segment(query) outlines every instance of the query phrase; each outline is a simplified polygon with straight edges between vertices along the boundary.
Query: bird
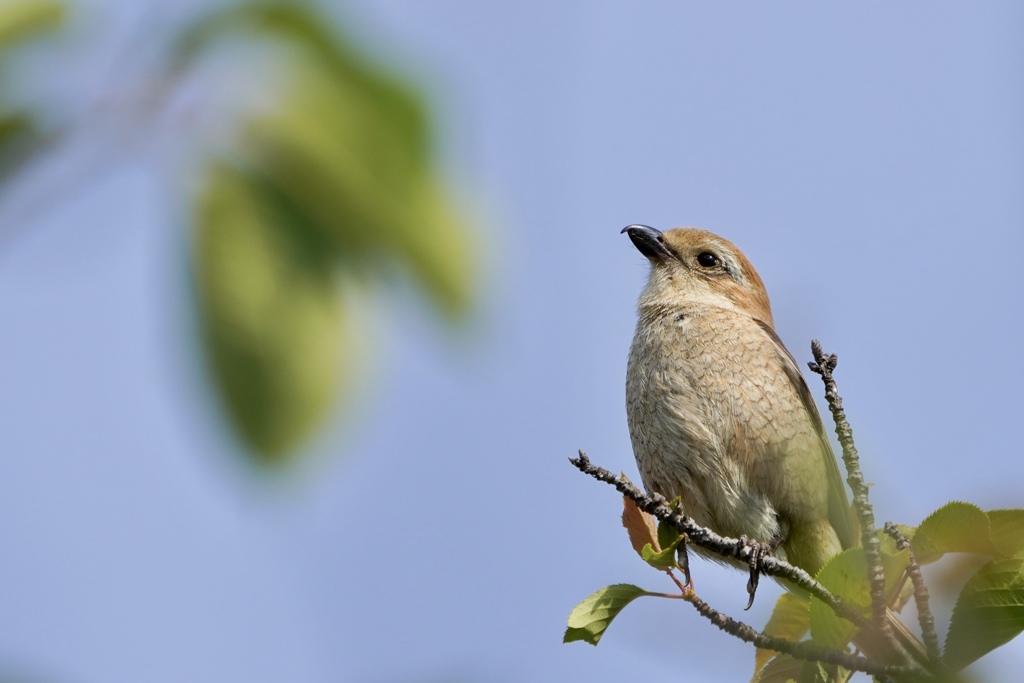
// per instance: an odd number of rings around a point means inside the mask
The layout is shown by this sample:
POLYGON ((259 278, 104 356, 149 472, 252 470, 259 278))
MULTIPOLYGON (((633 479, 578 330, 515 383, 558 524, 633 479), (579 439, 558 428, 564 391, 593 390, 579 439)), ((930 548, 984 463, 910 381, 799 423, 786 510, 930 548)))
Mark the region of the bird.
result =
MULTIPOLYGON (((813 399, 795 361, 775 331, 768 294, 754 266, 732 242, 700 228, 677 228, 663 232, 641 224, 622 229, 650 263, 650 274, 638 301, 638 320, 627 363, 626 390, 627 419, 635 458, 645 488, 671 499, 679 497, 684 511, 694 522, 724 536, 755 539, 780 558, 814 575, 831 557, 856 544, 856 523, 838 466, 813 399)), ((697 552, 716 561, 730 561, 697 547, 697 552)))
MULTIPOLYGON (((795 360, 776 333, 767 291, 756 269, 737 246, 714 233, 695 228, 675 228, 664 232, 636 223, 622 230, 651 265, 649 275, 638 301, 638 320, 628 359, 626 378, 626 413, 633 450, 644 487, 671 500, 678 497, 685 513, 696 523, 725 536, 749 540, 755 548, 750 561, 749 610, 756 590, 759 558, 769 552, 814 576, 834 555, 860 544, 859 526, 817 407, 795 360)), ((887 621, 903 650, 920 663, 928 663, 924 644, 887 608, 887 621)), ((889 659, 898 655, 874 633, 860 633, 853 641, 868 654, 889 659)), ((696 552, 717 562, 740 563, 696 546, 696 552)))

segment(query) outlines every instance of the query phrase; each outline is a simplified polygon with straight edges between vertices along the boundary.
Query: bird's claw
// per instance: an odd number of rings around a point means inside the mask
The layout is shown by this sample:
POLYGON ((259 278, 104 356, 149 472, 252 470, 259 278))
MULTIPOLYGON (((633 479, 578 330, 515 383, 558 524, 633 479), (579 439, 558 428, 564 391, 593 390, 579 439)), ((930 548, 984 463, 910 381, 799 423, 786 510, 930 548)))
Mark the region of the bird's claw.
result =
POLYGON ((741 536, 739 540, 743 543, 743 547, 750 548, 750 553, 748 561, 749 569, 749 577, 747 585, 747 590, 749 597, 748 602, 744 610, 749 610, 753 605, 758 585, 761 572, 761 566, 764 559, 772 554, 775 548, 772 544, 766 544, 750 538, 746 536, 741 536))
POLYGON ((677 553, 677 564, 683 573, 685 578, 685 583, 684 585, 692 590, 693 585, 691 576, 685 538, 678 548, 677 553))

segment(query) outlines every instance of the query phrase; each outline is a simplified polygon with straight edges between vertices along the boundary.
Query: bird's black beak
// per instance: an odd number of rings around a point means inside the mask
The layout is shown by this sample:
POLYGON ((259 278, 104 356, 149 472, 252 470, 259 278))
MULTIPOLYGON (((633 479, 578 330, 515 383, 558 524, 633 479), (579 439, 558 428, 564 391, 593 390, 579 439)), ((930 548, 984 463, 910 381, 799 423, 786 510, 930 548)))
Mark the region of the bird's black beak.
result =
POLYGON ((634 224, 626 227, 620 232, 627 234, 637 249, 649 259, 661 261, 672 256, 665 244, 663 232, 645 225, 634 224))

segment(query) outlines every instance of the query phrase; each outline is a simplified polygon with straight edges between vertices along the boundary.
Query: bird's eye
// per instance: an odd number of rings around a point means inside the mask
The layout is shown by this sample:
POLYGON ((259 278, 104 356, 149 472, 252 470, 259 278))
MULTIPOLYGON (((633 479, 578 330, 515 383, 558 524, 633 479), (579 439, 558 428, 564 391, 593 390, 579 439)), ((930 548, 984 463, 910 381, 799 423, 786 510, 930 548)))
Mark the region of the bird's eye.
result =
POLYGON ((697 261, 699 265, 705 268, 710 268, 720 264, 720 260, 713 252, 702 252, 697 257, 697 261))

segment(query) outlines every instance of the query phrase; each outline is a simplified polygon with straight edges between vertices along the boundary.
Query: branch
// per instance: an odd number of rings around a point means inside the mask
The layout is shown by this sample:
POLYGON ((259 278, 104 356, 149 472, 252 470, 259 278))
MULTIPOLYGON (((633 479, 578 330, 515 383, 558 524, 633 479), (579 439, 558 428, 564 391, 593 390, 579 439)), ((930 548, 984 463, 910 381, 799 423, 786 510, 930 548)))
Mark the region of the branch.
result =
POLYGON ((880 541, 875 532, 875 521, 873 511, 868 499, 868 489, 859 465, 859 457, 853 439, 852 429, 847 421, 832 373, 838 363, 837 354, 825 355, 819 341, 812 340, 812 351, 815 361, 808 364, 810 369, 821 376, 825 387, 825 396, 835 424, 835 430, 842 449, 842 458, 848 474, 848 482, 853 492, 853 505, 859 522, 862 544, 868 569, 873 621, 887 642, 897 649, 898 644, 888 619, 885 595, 885 575, 882 567, 880 541))
MULTIPOLYGON (((765 634, 710 607, 691 591, 687 591, 683 597, 703 616, 724 631, 758 647, 788 654, 798 659, 836 664, 853 671, 861 671, 877 677, 892 676, 903 676, 922 673, 922 669, 911 659, 905 667, 818 646, 808 642, 794 642, 765 634)), ((704 527, 698 525, 675 508, 660 494, 645 494, 630 481, 592 463, 584 452, 580 450, 578 458, 570 458, 570 462, 582 472, 614 486, 620 493, 634 501, 640 509, 673 526, 686 536, 688 541, 723 556, 747 561, 754 550, 751 545, 741 540, 723 537, 704 527)), ((770 556, 761 558, 761 568, 765 574, 786 579, 825 603, 837 614, 863 628, 871 629, 870 621, 811 577, 803 570, 770 556)))
MULTIPOLYGON (((687 541, 727 558, 736 558, 748 562, 753 549, 749 544, 741 540, 723 537, 709 529, 696 524, 691 519, 672 507, 664 497, 657 493, 645 494, 631 482, 591 463, 586 454, 581 450, 578 458, 570 458, 570 462, 582 472, 613 486, 621 493, 635 502, 640 509, 673 526, 687 536, 687 541)), ((766 556, 761 559, 762 572, 768 575, 784 578, 826 604, 839 616, 862 628, 870 628, 871 624, 864 616, 815 580, 803 570, 771 556, 766 556)))
POLYGON ((851 671, 860 671, 876 677, 891 676, 906 676, 914 672, 915 668, 889 664, 869 658, 815 645, 808 641, 794 642, 757 631, 745 623, 737 621, 713 609, 690 591, 684 599, 693 604, 699 613, 725 632, 747 642, 752 643, 759 648, 784 653, 801 660, 822 662, 841 666, 851 671))
POLYGON ((941 662, 941 653, 933 615, 930 610, 928 591, 923 579, 912 545, 905 535, 891 522, 887 522, 884 527, 885 532, 895 540, 898 550, 908 550, 908 561, 907 572, 914 587, 915 602, 917 607, 919 620, 929 660, 935 663, 941 662))

